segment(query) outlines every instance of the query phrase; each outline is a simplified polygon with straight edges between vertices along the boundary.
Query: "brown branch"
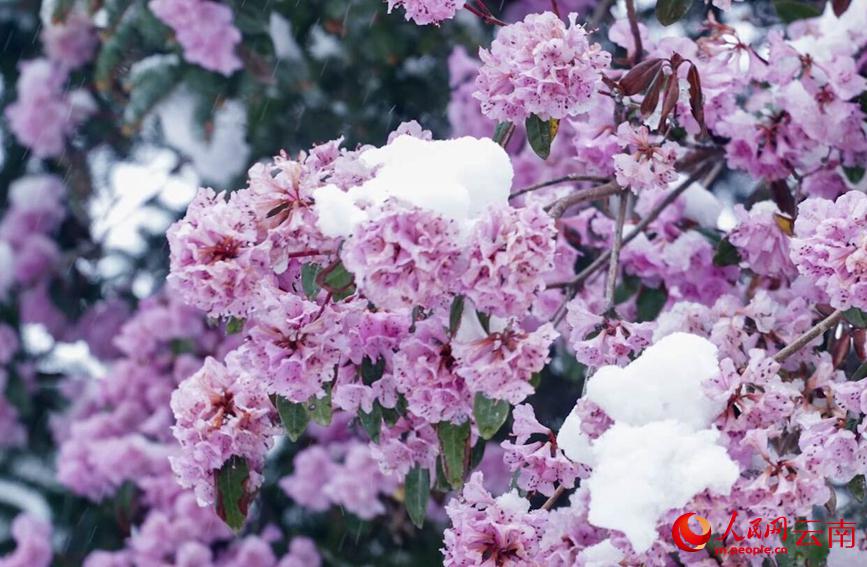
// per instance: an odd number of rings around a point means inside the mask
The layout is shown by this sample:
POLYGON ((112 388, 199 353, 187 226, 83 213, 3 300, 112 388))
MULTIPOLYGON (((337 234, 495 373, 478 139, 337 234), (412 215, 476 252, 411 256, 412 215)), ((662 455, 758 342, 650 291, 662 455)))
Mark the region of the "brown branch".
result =
POLYGON ((561 484, 555 491, 553 495, 547 499, 545 503, 542 505, 541 509, 548 511, 552 508, 559 498, 566 492, 566 488, 561 484))
POLYGON ((778 352, 774 357, 775 361, 781 363, 789 357, 801 349, 817 337, 823 334, 828 330, 836 326, 843 316, 844 310, 837 310, 830 315, 805 332, 791 343, 778 352))
POLYGON ((623 232, 627 211, 632 194, 629 189, 623 189, 620 194, 619 201, 619 207, 615 225, 614 239, 610 255, 608 278, 606 285, 605 297, 606 307, 605 311, 608 312, 614 305, 614 295, 616 286, 620 255, 623 242, 623 232))
MULTIPOLYGON (((633 240, 641 233, 671 204, 687 189, 707 172, 709 172, 704 184, 710 186, 721 172, 723 167, 723 163, 719 162, 712 166, 708 164, 698 169, 672 191, 646 216, 636 225, 634 229, 623 238, 622 246, 626 245, 633 240)), ((548 285, 548 289, 567 288, 567 296, 551 320, 557 325, 565 315, 565 306, 574 294, 575 290, 607 262, 611 256, 612 250, 607 250, 598 256, 585 268, 571 280, 548 285)))
POLYGON ((638 64, 641 60, 643 55, 643 47, 640 34, 640 30, 635 9, 634 0, 626 0, 626 6, 628 19, 635 46, 635 51, 632 57, 632 65, 638 64))
POLYGON ((614 181, 575 192, 549 205, 546 209, 550 215, 555 219, 560 218, 568 208, 580 203, 594 200, 616 194, 621 190, 620 186, 614 181))
POLYGON ((564 176, 544 181, 521 189, 511 194, 508 199, 514 198, 523 194, 562 183, 571 182, 588 182, 607 183, 611 178, 596 176, 573 174, 569 174, 564 176))

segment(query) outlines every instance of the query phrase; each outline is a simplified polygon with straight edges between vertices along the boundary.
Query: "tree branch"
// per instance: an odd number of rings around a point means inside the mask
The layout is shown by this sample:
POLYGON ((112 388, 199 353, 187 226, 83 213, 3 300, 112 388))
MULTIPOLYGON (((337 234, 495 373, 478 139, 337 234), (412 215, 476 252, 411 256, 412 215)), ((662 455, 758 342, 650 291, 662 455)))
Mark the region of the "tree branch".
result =
POLYGON ((623 242, 623 232, 627 211, 632 194, 629 189, 623 189, 620 194, 619 199, 619 207, 615 225, 614 238, 613 244, 611 249, 608 276, 606 287, 605 297, 606 307, 605 311, 607 312, 614 306, 614 295, 616 286, 620 255, 623 242))
POLYGON ((844 310, 837 310, 830 315, 805 332, 791 343, 778 352, 774 357, 775 361, 781 363, 801 349, 813 340, 835 326, 840 321, 843 316, 844 310))
POLYGON ((566 492, 566 488, 562 485, 559 485, 552 496, 548 498, 541 508, 546 511, 551 509, 560 497, 566 492))
POLYGON ((511 194, 508 199, 511 199, 526 193, 530 192, 562 183, 571 182, 581 182, 585 181, 589 182, 606 183, 610 181, 611 178, 596 176, 573 174, 569 174, 564 176, 544 181, 521 189, 511 194))
POLYGON ((634 41, 635 49, 631 62, 633 66, 641 61, 643 54, 643 47, 635 7, 634 0, 626 0, 626 9, 631 32, 634 41))
POLYGON ((551 216, 555 219, 560 218, 566 210, 570 207, 583 202, 590 201, 616 194, 622 189, 614 180, 607 183, 575 192, 549 205, 546 209, 551 216))

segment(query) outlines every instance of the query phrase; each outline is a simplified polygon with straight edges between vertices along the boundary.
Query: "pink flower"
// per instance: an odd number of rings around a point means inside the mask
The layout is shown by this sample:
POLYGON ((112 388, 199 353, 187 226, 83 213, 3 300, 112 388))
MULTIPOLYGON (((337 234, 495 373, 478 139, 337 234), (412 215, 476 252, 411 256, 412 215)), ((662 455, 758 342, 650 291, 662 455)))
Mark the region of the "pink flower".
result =
POLYGON ((799 207, 799 215, 795 223, 795 235, 791 244, 791 257, 800 273, 828 295, 831 305, 839 309, 857 308, 867 310, 867 195, 859 191, 851 191, 838 198, 835 202, 818 198, 806 199, 799 207))
POLYGON ((94 108, 92 100, 85 90, 78 90, 67 93, 64 89, 67 79, 67 71, 60 65, 46 59, 36 59, 21 64, 21 73, 16 86, 17 100, 6 108, 5 114, 9 122, 10 128, 20 143, 28 148, 39 158, 50 158, 59 156, 64 152, 67 140, 92 112, 94 108))
POLYGON ((273 422, 274 410, 261 383, 245 373, 236 357, 230 355, 225 366, 209 356, 200 370, 182 383, 172 396, 171 405, 176 421, 173 431, 183 450, 181 454, 169 460, 182 486, 194 489, 199 503, 203 506, 214 502, 214 475, 230 457, 239 456, 246 460, 250 470, 250 478, 245 489, 252 494, 260 484, 265 454, 270 447, 277 430, 273 422))
POLYGON ((771 201, 763 201, 753 205, 749 212, 740 204, 735 206, 735 216, 738 222, 734 229, 729 233, 728 238, 741 254, 745 265, 757 274, 791 279, 797 273, 789 257, 789 236, 781 226, 789 221, 771 201))
POLYGON ((418 25, 438 24, 443 21, 454 18, 457 11, 462 5, 458 0, 387 0, 388 6, 388 13, 391 13, 394 8, 400 6, 405 9, 405 20, 412 20, 418 25))
POLYGON ((578 467, 568 459, 557 446, 553 432, 541 425, 536 419, 532 407, 527 403, 514 407, 513 414, 514 420, 512 434, 516 439, 514 443, 505 440, 501 445, 505 451, 504 460, 512 471, 519 471, 517 482, 520 489, 531 492, 536 491, 549 497, 554 493, 555 483, 571 489, 579 473, 578 467), (529 438, 535 434, 544 436, 547 440, 528 443, 529 438))
POLYGON ((392 202, 375 219, 361 224, 345 242, 341 252, 341 257, 347 269, 354 274, 359 290, 379 308, 391 310, 408 309, 417 306, 431 308, 448 304, 450 292, 464 268, 461 248, 457 239, 457 227, 453 221, 435 213, 417 208, 403 208, 392 202))
POLYGON ((499 330, 494 330, 486 335, 474 340, 453 343, 453 353, 458 362, 457 374, 465 379, 471 391, 480 392, 492 399, 507 400, 513 404, 519 403, 534 391, 529 382, 533 374, 542 370, 549 359, 549 348, 558 335, 553 326, 548 322, 532 332, 523 331, 515 322, 510 322, 499 330))
POLYGON ((444 536, 444 566, 449 567, 467 567, 479 565, 492 566, 498 565, 513 567, 542 564, 538 555, 545 526, 545 516, 543 511, 529 511, 529 502, 512 491, 495 499, 483 486, 483 475, 479 472, 475 472, 464 487, 460 497, 452 499, 446 506, 446 511, 451 521, 451 527, 446 530, 444 536))
POLYGON ((401 344, 399 350, 394 356, 394 373, 396 389, 406 397, 408 408, 413 414, 431 423, 443 421, 462 422, 472 413, 472 396, 463 379, 456 374, 457 365, 452 350, 452 343, 447 334, 447 322, 438 317, 432 317, 416 324, 416 329, 412 336, 401 344))
POLYGON ((567 306, 567 322, 572 328, 569 338, 569 345, 575 351, 576 359, 583 364, 593 368, 609 365, 623 366, 629 363, 632 357, 650 345, 653 332, 653 323, 634 323, 618 319, 608 319, 591 312, 580 297, 576 297, 567 306))
POLYGON ((185 59, 206 69, 228 76, 244 66, 236 53, 236 49, 242 38, 240 31, 233 25, 233 14, 228 6, 208 0, 151 0, 148 5, 156 16, 174 30, 177 40, 182 46, 185 59))
POLYGON ((249 340, 241 349, 241 356, 270 394, 277 394, 294 402, 305 402, 321 392, 323 383, 334 379, 337 365, 341 357, 341 340, 339 314, 332 305, 321 306, 289 293, 269 289, 258 296, 259 303, 254 322, 249 331, 249 340))
POLYGON ((92 21, 84 14, 74 11, 66 15, 65 19, 60 22, 52 22, 43 29, 41 36, 46 53, 51 60, 60 64, 65 68, 71 70, 80 67, 92 59, 99 44, 99 39, 92 21))
POLYGON ((651 136, 646 126, 634 127, 625 122, 618 125, 617 136, 622 147, 626 148, 627 152, 613 155, 615 175, 617 183, 624 187, 628 187, 635 193, 645 190, 664 189, 677 178, 675 163, 677 159, 677 144, 668 141, 662 142, 660 136, 651 136))
POLYGON ((171 271, 167 281, 186 303, 215 315, 231 315, 244 317, 250 309, 254 291, 261 281, 264 267, 254 248, 258 236, 253 212, 234 194, 227 199, 224 193, 217 194, 211 189, 200 189, 188 209, 185 217, 170 227, 167 234, 170 248, 171 271))
POLYGON ((0 557, 0 567, 47 567, 52 564, 53 552, 51 540, 52 534, 52 529, 50 524, 44 520, 30 515, 20 514, 15 519, 12 525, 11 532, 16 544, 16 549, 8 555, 0 557))
POLYGON ((544 287, 543 276, 554 268, 554 257, 556 232, 553 219, 539 207, 532 206, 520 209, 508 207, 491 209, 475 226, 470 239, 471 243, 468 258, 468 268, 461 280, 464 287, 464 294, 472 300, 481 311, 502 317, 518 316, 527 311, 534 300, 536 293, 544 287))
POLYGON ((520 122, 534 114, 543 120, 564 118, 578 115, 589 110, 602 78, 602 72, 610 62, 610 55, 597 44, 591 44, 585 28, 577 24, 577 14, 569 14, 569 27, 552 12, 529 14, 523 21, 501 28, 489 51, 481 48, 479 55, 483 64, 476 82, 475 97, 480 100, 483 114, 494 120, 520 122))

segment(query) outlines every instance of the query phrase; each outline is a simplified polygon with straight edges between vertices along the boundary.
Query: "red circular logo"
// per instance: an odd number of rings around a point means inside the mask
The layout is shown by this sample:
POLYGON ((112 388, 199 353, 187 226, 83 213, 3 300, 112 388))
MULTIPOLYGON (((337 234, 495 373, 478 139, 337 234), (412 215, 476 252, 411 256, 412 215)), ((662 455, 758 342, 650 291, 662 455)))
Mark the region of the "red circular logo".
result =
POLYGON ((672 537, 676 546, 682 550, 689 552, 694 552, 702 550, 711 538, 711 527, 709 522, 704 518, 693 513, 685 513, 675 520, 672 527, 672 537), (701 529, 700 533, 693 532, 689 525, 689 518, 694 517, 698 522, 701 529))

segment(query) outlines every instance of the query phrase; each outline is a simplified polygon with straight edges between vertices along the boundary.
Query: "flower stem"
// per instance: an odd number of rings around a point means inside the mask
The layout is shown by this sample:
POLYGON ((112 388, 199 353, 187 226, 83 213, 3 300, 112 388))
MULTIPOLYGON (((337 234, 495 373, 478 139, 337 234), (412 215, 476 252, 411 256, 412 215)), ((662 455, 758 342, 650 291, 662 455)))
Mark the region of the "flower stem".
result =
POLYGON ((620 255, 623 242, 623 230, 627 211, 632 193, 629 189, 622 189, 619 198, 619 206, 615 226, 614 239, 611 250, 609 264, 608 279, 606 283, 605 301, 606 303, 606 312, 610 311, 614 305, 614 295, 616 286, 620 255))

